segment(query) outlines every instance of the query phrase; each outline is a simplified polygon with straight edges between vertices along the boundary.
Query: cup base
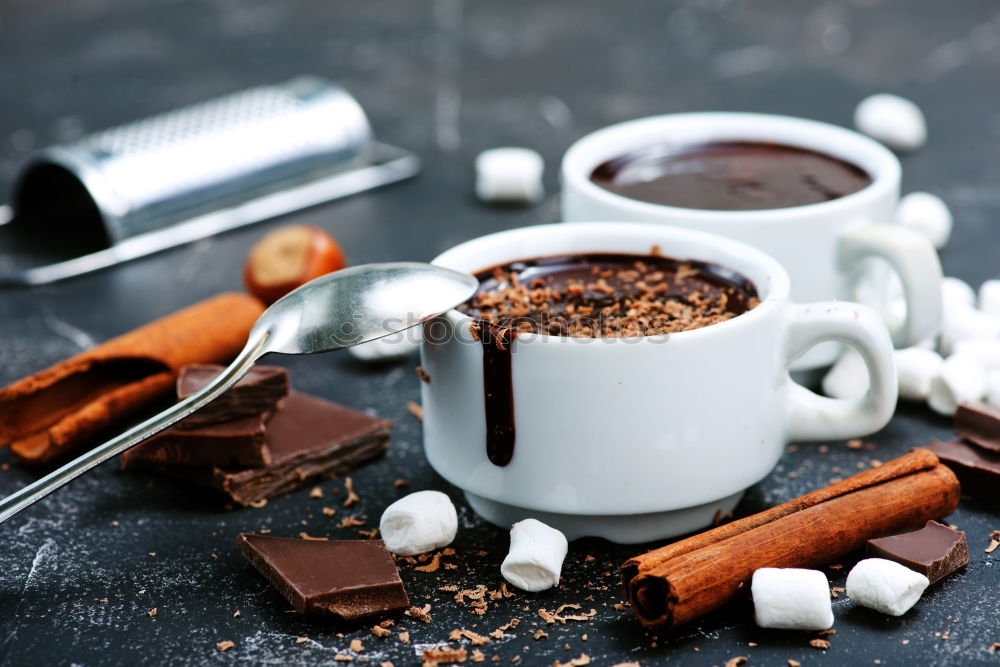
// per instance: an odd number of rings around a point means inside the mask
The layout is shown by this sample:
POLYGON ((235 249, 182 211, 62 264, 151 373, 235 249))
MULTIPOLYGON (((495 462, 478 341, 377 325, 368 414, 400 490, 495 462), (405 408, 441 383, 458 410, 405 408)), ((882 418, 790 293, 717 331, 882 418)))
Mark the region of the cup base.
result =
POLYGON ((688 508, 652 513, 621 515, 586 515, 545 512, 506 504, 484 498, 466 491, 465 496, 473 510, 484 519, 499 526, 505 527, 527 518, 534 518, 561 531, 570 541, 583 537, 600 537, 619 544, 632 544, 673 537, 696 531, 709 526, 719 517, 729 514, 743 497, 743 491, 715 501, 688 508))

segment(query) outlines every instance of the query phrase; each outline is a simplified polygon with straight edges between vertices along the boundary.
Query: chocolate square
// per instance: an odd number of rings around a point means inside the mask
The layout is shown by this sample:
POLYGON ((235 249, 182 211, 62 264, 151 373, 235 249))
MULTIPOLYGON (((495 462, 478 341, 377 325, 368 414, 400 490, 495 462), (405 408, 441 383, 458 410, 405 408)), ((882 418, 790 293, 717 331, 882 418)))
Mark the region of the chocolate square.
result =
POLYGON ((173 427, 168 429, 126 452, 122 456, 122 467, 146 465, 215 465, 229 467, 235 466, 242 467, 268 465, 272 459, 268 444, 266 425, 269 414, 259 414, 232 421, 184 429, 173 427))
POLYGON ((242 533, 237 536, 236 545, 246 558, 289 602, 296 611, 307 615, 330 616, 349 622, 404 610, 409 602, 395 562, 382 540, 307 540, 264 536, 242 533))
MULTIPOLYGON (((287 371, 282 367, 259 365, 254 367, 232 387, 216 399, 182 421, 176 428, 183 429, 195 429, 205 425, 231 421, 274 411, 289 392, 289 379, 287 371)), ((184 366, 181 370, 177 382, 177 396, 181 401, 204 388, 224 370, 222 366, 206 364, 184 366)))
POLYGON ((930 520, 921 529, 867 541, 867 555, 871 557, 883 558, 897 562, 924 575, 933 583, 970 563, 965 533, 951 528, 936 521, 930 520))
POLYGON ((149 467, 170 476, 219 491, 241 504, 246 505, 290 492, 316 479, 348 471, 386 451, 392 423, 320 398, 292 392, 266 425, 267 445, 271 458, 270 464, 254 467, 196 466, 192 465, 160 465, 146 461, 134 461, 134 467, 149 467))

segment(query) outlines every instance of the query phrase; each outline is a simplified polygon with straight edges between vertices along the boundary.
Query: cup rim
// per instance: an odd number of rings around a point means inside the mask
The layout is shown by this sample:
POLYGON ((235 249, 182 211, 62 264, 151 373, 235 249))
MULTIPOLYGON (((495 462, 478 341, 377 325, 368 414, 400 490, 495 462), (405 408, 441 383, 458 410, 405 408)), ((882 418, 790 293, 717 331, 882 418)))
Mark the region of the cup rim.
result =
MULTIPOLYGON (((865 206, 899 188, 902 167, 895 155, 881 143, 852 130, 823 122, 791 116, 748 112, 702 111, 658 115, 630 120, 608 126, 579 138, 564 154, 561 164, 562 191, 573 189, 616 209, 625 216, 632 214, 648 219, 660 216, 682 217, 693 222, 710 220, 716 223, 745 224, 749 222, 779 223, 791 220, 798 222, 816 213, 834 214, 865 206), (717 140, 771 141, 822 152, 857 165, 868 173, 873 182, 861 190, 829 201, 779 208, 732 211, 681 207, 638 200, 606 190, 590 180, 590 173, 602 162, 639 147, 644 143, 633 138, 640 133, 652 134, 653 142, 662 140, 672 126, 692 125, 696 123, 706 126, 705 132, 717 140), (627 137, 626 146, 610 147, 618 137, 627 137), (801 141, 801 134, 816 137, 815 141, 801 141), (758 132, 767 132, 769 137, 749 136, 758 132), (593 152, 608 153, 600 158, 594 158, 593 152)), ((699 141, 714 140, 700 137, 699 141)))
MULTIPOLYGON (((541 333, 522 333, 518 335, 519 345, 537 339, 555 339, 577 343, 625 341, 631 343, 647 341, 660 342, 667 338, 671 340, 710 335, 742 326, 751 326, 760 319, 767 317, 783 303, 790 300, 790 280, 786 270, 770 255, 747 244, 713 233, 640 222, 566 222, 537 225, 498 232, 474 238, 452 247, 432 259, 431 264, 473 273, 497 264, 531 258, 523 256, 512 256, 484 266, 469 269, 460 259, 499 242, 514 242, 539 236, 565 238, 612 233, 646 239, 642 242, 648 246, 668 245, 672 242, 692 243, 705 250, 705 256, 677 257, 666 249, 662 256, 704 261, 721 265, 746 277, 757 289, 760 302, 757 306, 728 320, 695 329, 665 334, 627 338, 623 337, 582 338, 541 333), (744 268, 731 266, 730 258, 741 264, 751 264, 763 276, 763 281, 750 277, 744 268), (720 261, 719 256, 728 257, 720 261)), ((454 325, 473 321, 472 317, 454 308, 443 314, 454 325)), ((591 250, 575 248, 567 250, 567 255, 602 251, 598 246, 591 250)), ((541 253, 533 256, 546 256, 554 253, 541 253)))

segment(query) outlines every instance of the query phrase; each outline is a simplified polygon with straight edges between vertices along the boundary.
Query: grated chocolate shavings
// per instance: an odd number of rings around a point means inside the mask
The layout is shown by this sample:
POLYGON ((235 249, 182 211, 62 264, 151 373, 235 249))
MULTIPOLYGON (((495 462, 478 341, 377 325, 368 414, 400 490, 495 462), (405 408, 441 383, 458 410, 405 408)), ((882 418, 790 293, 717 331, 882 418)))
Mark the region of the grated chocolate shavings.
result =
POLYGON ((449 641, 458 641, 462 639, 467 639, 475 646, 483 645, 489 643, 489 638, 466 629, 454 629, 449 634, 449 641))
POLYGON ((456 648, 445 646, 441 646, 433 649, 426 649, 422 651, 423 667, 433 667, 437 665, 464 662, 468 659, 467 649, 464 646, 456 648))
MULTIPOLYGON (((728 320, 759 305, 753 285, 741 278, 731 280, 705 265, 660 258, 591 255, 550 260, 528 260, 507 265, 480 274, 480 291, 458 309, 476 319, 515 331, 584 338, 649 336, 691 330, 728 320)), ((469 332, 477 341, 482 328, 475 323, 469 332)), ((495 340, 502 349, 501 336, 495 340)))
POLYGON ((339 522, 336 527, 338 528, 355 527, 361 526, 365 525, 365 522, 359 519, 356 516, 352 515, 346 517, 339 522))
POLYGON ((430 573, 438 570, 440 565, 441 553, 435 553, 433 557, 429 563, 425 565, 415 567, 414 569, 418 571, 430 573))
POLYGON ((432 619, 429 613, 431 609, 431 605, 426 603, 422 609, 412 605, 404 614, 410 617, 424 622, 429 624, 432 619))
POLYGON ((344 485, 348 495, 343 502, 343 507, 347 508, 360 501, 359 497, 355 492, 353 488, 353 479, 349 476, 345 478, 344 485))

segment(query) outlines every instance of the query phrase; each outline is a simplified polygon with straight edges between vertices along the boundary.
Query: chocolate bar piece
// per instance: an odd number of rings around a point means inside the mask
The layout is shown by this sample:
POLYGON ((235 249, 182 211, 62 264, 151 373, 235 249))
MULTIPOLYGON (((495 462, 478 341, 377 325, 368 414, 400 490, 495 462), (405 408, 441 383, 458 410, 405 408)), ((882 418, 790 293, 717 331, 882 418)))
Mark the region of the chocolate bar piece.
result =
POLYGON ((409 603, 397 566, 382 540, 349 540, 333 541, 280 538, 241 533, 237 536, 236 545, 249 562, 286 598, 296 611, 309 615, 332 616, 348 622, 406 609, 409 603))
POLYGON ((226 467, 240 467, 270 465, 272 458, 267 442, 266 423, 271 414, 258 414, 233 421, 186 429, 170 428, 126 452, 122 456, 122 468, 140 465, 214 465, 226 467))
POLYGON ((266 466, 246 468, 233 468, 214 466, 156 465, 137 460, 134 467, 151 467, 172 477, 218 490, 244 505, 287 493, 318 478, 348 471, 386 451, 392 423, 323 399, 293 392, 285 399, 283 407, 267 422, 267 446, 273 460, 266 466))
POLYGON ((954 420, 954 430, 957 435, 981 447, 994 451, 1000 452, 1000 410, 983 404, 963 404, 958 407, 954 420))
POLYGON ((962 493, 985 501, 996 502, 1000 499, 1000 453, 995 453, 962 440, 952 441, 933 441, 929 447, 939 458, 941 462, 950 467, 960 481, 962 493))
MULTIPOLYGON (((236 420, 275 410, 279 402, 289 394, 289 379, 287 371, 281 367, 261 365, 254 367, 231 388, 219 397, 182 421, 177 427, 195 429, 207 424, 212 424, 236 420)), ((180 372, 177 382, 177 397, 182 400, 196 393, 205 387, 224 370, 223 366, 204 364, 184 366, 180 372)))
POLYGON ((951 528, 936 521, 930 520, 921 529, 891 536, 869 540, 867 544, 867 556, 892 560, 926 576, 933 583, 970 563, 965 533, 951 528))

